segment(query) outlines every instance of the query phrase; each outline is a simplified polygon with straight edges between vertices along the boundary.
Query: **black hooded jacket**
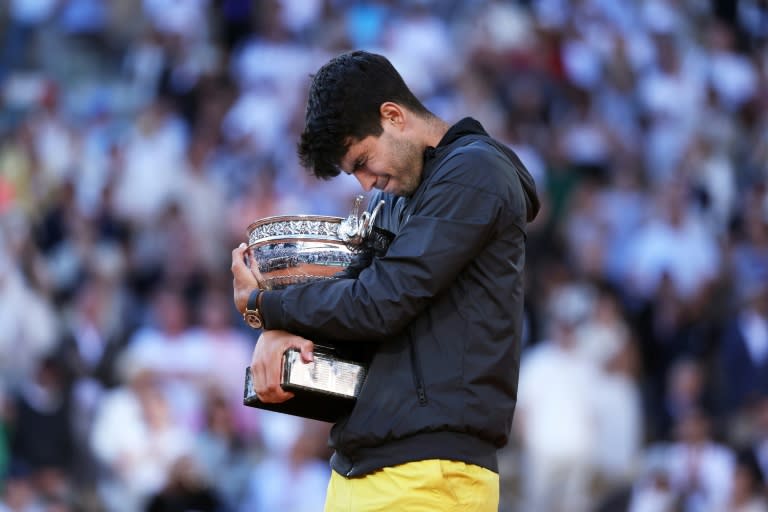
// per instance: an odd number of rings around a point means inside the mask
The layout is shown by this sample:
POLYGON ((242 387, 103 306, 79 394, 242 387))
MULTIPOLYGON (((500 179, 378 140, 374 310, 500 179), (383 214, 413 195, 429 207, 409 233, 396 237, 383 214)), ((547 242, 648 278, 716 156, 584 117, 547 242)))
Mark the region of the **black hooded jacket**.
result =
POLYGON ((266 329, 283 329, 310 338, 334 339, 344 343, 378 343, 367 376, 351 414, 333 425, 331 436, 333 470, 347 476, 360 476, 381 468, 412 461, 437 458, 464 461, 497 471, 496 450, 507 443, 516 401, 523 309, 523 273, 525 257, 526 224, 534 218, 540 207, 533 180, 515 153, 489 136, 478 122, 468 117, 451 127, 436 148, 426 149, 422 181, 410 198, 377 194, 386 201, 375 225, 396 234, 384 255, 377 255, 354 278, 324 281, 263 293, 262 310, 266 329))

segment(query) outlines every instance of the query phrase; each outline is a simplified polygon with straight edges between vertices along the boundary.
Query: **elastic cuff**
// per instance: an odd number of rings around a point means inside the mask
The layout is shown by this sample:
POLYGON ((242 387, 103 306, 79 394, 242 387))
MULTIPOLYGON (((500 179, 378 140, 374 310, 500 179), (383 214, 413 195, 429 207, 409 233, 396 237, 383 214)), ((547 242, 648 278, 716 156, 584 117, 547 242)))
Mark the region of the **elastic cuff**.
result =
POLYGON ((261 307, 260 311, 263 319, 264 329, 271 330, 280 329, 284 328, 281 300, 282 290, 270 290, 268 291, 263 291, 261 295, 261 307))

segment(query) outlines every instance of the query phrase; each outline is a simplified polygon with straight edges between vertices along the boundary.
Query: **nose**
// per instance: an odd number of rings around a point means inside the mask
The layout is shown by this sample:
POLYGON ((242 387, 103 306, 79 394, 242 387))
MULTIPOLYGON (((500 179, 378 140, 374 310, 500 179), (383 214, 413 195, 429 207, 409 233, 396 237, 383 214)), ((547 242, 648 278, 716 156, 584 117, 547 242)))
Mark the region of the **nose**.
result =
POLYGON ((361 185, 361 186, 365 192, 370 192, 373 188, 376 182, 377 178, 376 176, 372 174, 361 169, 354 172, 354 175, 361 185))

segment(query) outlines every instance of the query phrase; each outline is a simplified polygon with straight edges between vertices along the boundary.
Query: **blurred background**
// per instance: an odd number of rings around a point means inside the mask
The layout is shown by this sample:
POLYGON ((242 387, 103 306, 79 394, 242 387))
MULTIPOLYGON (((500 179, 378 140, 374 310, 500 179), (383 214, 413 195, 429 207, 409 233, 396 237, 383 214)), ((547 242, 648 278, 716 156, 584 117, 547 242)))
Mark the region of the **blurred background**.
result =
POLYGON ((327 425, 241 406, 243 373, 256 337, 231 305, 230 253, 256 218, 277 214, 347 214, 360 187, 352 177, 319 182, 300 169, 295 152, 310 74, 335 54, 358 48, 386 54, 430 110, 452 123, 469 114, 517 152, 536 179, 545 207, 528 232, 526 319, 518 405, 510 445, 501 452, 502 511, 766 511, 768 444, 768 3, 764 0, 365 0, 3 0, 0 4, 0 511, 320 511, 328 475, 327 425))

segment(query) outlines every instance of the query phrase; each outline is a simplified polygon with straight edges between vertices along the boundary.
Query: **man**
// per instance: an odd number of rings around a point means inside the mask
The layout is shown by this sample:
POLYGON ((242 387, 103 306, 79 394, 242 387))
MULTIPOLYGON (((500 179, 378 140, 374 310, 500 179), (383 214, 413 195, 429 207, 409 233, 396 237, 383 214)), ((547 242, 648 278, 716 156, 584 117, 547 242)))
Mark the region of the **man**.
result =
POLYGON ((293 396, 279 388, 280 360, 286 348, 300 348, 304 361, 311 361, 312 339, 333 339, 343 343, 379 342, 353 411, 334 425, 330 435, 332 472, 325 511, 498 510, 499 490, 496 451, 506 444, 515 406, 522 320, 525 228, 540 208, 532 178, 514 153, 488 136, 479 123, 469 117, 451 127, 419 103, 387 58, 357 50, 332 59, 313 77, 299 152, 303 164, 325 180, 344 172, 355 176, 367 192, 375 189, 385 204, 375 223, 395 235, 387 249, 369 257, 353 278, 321 281, 274 291, 260 291, 256 274, 244 261, 245 244, 233 250, 234 299, 239 310, 257 307, 265 329, 256 345, 251 366, 256 394, 264 402, 283 402, 293 396))

